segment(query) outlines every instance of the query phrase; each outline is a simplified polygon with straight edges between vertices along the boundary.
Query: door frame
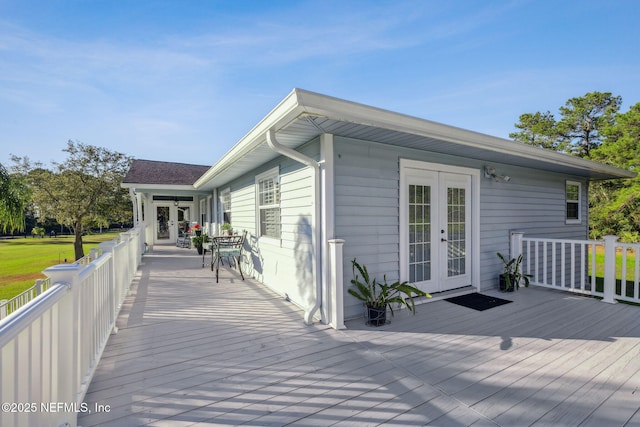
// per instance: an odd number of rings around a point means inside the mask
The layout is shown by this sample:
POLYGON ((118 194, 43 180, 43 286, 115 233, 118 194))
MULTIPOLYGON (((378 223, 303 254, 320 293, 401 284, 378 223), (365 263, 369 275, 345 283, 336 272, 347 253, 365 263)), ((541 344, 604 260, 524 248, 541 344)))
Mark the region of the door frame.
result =
POLYGON ((471 278, 471 285, 480 291, 480 184, 481 170, 477 169, 401 158, 399 167, 400 171, 399 190, 399 245, 400 281, 409 281, 408 265, 409 261, 409 252, 408 225, 407 221, 408 215, 408 204, 406 189, 408 178, 411 170, 430 172, 441 172, 471 176, 471 204, 470 208, 471 216, 471 252, 470 256, 471 278))
POLYGON ((190 222, 198 221, 192 217, 195 216, 195 204, 192 202, 186 202, 180 203, 177 207, 173 202, 160 201, 156 201, 152 204, 153 208, 153 223, 152 227, 153 237, 153 245, 171 244, 175 245, 178 235, 178 208, 189 208, 190 212, 190 222), (158 207, 169 207, 169 239, 165 239, 159 240, 157 237, 157 226, 158 228, 157 211, 158 207))

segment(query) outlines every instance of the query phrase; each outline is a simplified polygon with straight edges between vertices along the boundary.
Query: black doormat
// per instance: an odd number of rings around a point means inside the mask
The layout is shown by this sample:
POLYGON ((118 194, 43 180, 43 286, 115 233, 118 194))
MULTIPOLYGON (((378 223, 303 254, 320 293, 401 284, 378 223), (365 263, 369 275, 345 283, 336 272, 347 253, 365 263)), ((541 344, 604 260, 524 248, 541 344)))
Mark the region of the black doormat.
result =
POLYGON ((482 311, 512 302, 512 301, 502 299, 477 293, 473 293, 444 299, 446 301, 476 310, 482 311))

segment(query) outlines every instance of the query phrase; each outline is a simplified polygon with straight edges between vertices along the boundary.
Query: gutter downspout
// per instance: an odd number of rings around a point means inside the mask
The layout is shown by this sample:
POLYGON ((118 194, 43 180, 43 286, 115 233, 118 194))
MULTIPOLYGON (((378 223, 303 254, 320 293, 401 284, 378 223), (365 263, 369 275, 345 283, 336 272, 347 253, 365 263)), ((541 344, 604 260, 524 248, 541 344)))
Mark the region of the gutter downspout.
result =
POLYGON ((315 253, 315 259, 312 268, 316 283, 315 303, 305 311, 304 318, 304 322, 308 325, 312 324, 313 316, 320 307, 322 303, 322 296, 321 259, 321 250, 320 239, 317 237, 319 220, 321 212, 320 207, 320 164, 313 159, 303 154, 288 147, 282 145, 277 141, 275 129, 272 128, 267 131, 266 136, 268 146, 275 152, 285 156, 305 165, 313 168, 314 174, 314 212, 312 220, 312 243, 315 253))

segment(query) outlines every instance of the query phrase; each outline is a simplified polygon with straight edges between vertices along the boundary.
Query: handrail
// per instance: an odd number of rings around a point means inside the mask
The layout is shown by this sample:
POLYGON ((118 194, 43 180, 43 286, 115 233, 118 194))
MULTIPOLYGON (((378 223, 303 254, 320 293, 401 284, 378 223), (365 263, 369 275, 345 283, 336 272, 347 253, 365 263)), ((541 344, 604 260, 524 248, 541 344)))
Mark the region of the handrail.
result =
POLYGON ((640 304, 640 243, 627 243, 617 242, 617 236, 605 236, 603 240, 579 240, 525 237, 521 237, 520 240, 512 239, 512 247, 515 247, 518 253, 523 255, 523 272, 532 276, 531 281, 533 285, 600 297, 605 302, 613 303, 617 301, 622 301, 640 304))
MULTIPOLYGON (((133 229, 110 242, 106 242, 86 258, 85 263, 61 264, 44 270, 52 285, 47 290, 0 321, 0 371, 3 385, 0 389, 0 400, 4 403, 45 402, 56 402, 67 408, 80 408, 110 334, 117 332, 115 325, 118 314, 141 260, 143 246, 141 229, 133 229)), ((0 425, 76 425, 78 412, 46 411, 0 412, 0 425)))
POLYGON ((67 284, 57 283, 50 288, 48 292, 35 299, 29 304, 21 307, 0 323, 0 348, 4 347, 7 343, 16 337, 21 331, 30 326, 31 323, 40 316, 68 293, 69 287, 67 284))
POLYGON ((36 298, 52 286, 49 278, 44 279, 37 279, 34 285, 16 296, 8 300, 4 300, 0 301, 0 320, 6 317, 10 314, 16 311, 21 307, 25 305, 30 301, 36 298))

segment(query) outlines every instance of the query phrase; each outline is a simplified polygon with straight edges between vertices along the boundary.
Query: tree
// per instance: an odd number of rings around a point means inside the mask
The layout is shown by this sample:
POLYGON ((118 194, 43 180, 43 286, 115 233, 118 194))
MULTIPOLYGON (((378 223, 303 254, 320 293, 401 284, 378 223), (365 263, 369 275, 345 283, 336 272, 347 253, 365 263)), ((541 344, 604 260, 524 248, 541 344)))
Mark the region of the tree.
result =
MULTIPOLYGON (((640 104, 636 104, 625 114, 618 114, 621 103, 621 97, 613 95, 609 92, 590 92, 581 97, 569 99, 559 110, 561 118, 556 122, 550 112, 520 115, 520 121, 514 126, 521 131, 509 135, 517 141, 583 157, 629 170, 640 169, 640 104)), ((627 241, 640 241, 640 178, 631 179, 603 181, 592 181, 589 186, 590 222, 591 236, 598 237, 607 234, 616 234, 627 241)))
POLYGON ((509 137, 519 142, 552 150, 559 151, 559 147, 558 134, 556 128, 556 122, 553 115, 548 111, 544 113, 537 112, 532 114, 528 112, 519 116, 519 123, 515 124, 516 128, 520 129, 520 132, 509 133, 509 137))
POLYGON ((620 96, 614 96, 609 92, 591 92, 582 97, 568 99, 564 107, 559 108, 562 117, 557 124, 557 130, 565 150, 572 154, 582 157, 589 158, 591 150, 597 148, 602 142, 602 131, 607 127, 612 126, 615 121, 615 117, 620 107, 622 100, 620 96))
POLYGON ((4 166, 0 163, 0 228, 3 233, 17 231, 23 231, 25 226, 24 211, 28 194, 27 187, 18 176, 11 175, 4 166))
MULTIPOLYGON (((640 241, 640 176, 631 179, 595 182, 590 185, 590 214, 592 233, 598 236, 609 234, 619 235, 623 241, 640 241)), ((616 115, 614 123, 603 130, 604 142, 596 149, 592 151, 591 156, 593 160, 630 170, 638 171, 640 167, 640 102, 629 109, 627 113, 616 115)))
POLYGON ((91 226, 108 224, 114 208, 122 204, 122 199, 127 197, 127 192, 120 185, 130 164, 130 158, 121 153, 77 142, 69 141, 67 147, 63 151, 68 153, 68 157, 63 163, 53 163, 54 170, 47 170, 40 164, 31 165, 27 158, 13 157, 16 167, 24 172, 32 189, 35 208, 40 214, 40 218, 51 217, 70 228, 74 234, 74 251, 76 260, 84 256, 82 236, 91 226))
POLYGON ((614 96, 609 92, 590 92, 581 97, 571 98, 559 110, 561 117, 557 122, 549 111, 542 113, 538 112, 524 114, 519 117, 519 122, 514 125, 519 131, 508 135, 515 140, 523 143, 588 158, 592 150, 601 144, 603 136, 602 132, 606 128, 612 126, 622 101, 620 96, 614 96))

